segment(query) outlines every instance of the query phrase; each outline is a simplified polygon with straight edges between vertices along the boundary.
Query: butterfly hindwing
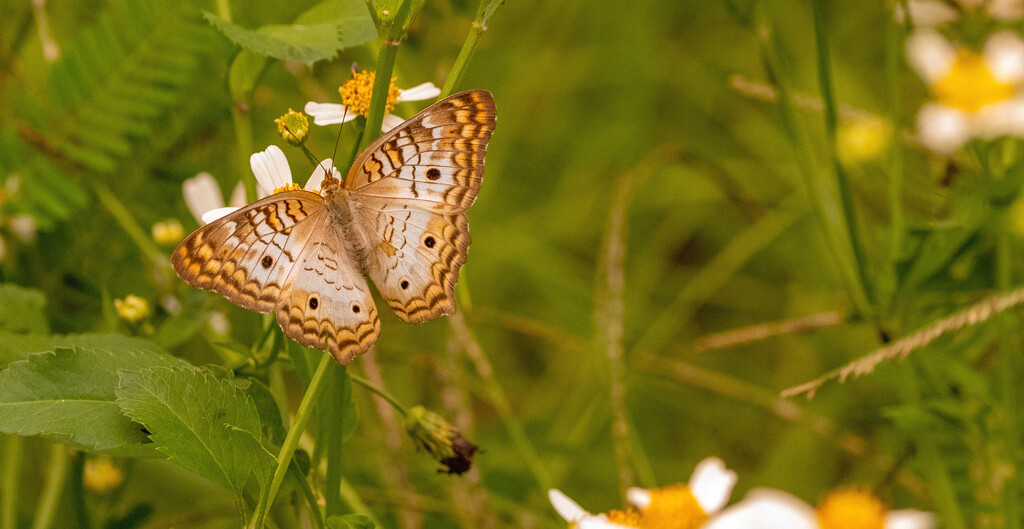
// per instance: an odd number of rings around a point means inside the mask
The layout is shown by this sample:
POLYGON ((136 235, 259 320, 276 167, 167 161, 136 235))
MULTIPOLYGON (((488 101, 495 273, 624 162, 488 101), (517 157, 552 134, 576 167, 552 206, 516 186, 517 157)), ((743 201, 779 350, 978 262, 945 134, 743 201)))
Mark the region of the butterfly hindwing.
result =
POLYGON ((401 319, 407 322, 419 322, 455 312, 454 289, 460 269, 466 260, 470 239, 466 215, 462 213, 449 215, 383 203, 372 203, 363 207, 357 206, 357 216, 367 233, 366 239, 380 242, 370 248, 368 273, 382 296, 401 319))
POLYGON ((482 180, 486 147, 495 125, 496 111, 491 93, 483 90, 473 90, 457 94, 432 105, 379 139, 359 155, 346 176, 345 185, 355 199, 362 197, 381 199, 389 201, 401 200, 402 204, 437 212, 451 214, 466 211, 476 199, 482 180))
POLYGON ((376 307, 365 280, 351 260, 335 226, 327 225, 319 228, 316 238, 303 253, 298 269, 281 294, 282 303, 277 311, 277 320, 287 336, 306 346, 322 349, 326 343, 330 352, 340 364, 347 364, 351 359, 367 350, 377 339, 380 329, 376 307))

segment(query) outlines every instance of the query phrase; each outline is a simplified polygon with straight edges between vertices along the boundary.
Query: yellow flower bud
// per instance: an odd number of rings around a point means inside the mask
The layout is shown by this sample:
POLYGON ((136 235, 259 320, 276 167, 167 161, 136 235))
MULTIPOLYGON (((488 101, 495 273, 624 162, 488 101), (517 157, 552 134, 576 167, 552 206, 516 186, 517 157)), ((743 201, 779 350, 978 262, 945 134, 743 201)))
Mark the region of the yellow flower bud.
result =
POLYGON ((114 300, 115 309, 119 317, 129 323, 135 324, 148 317, 150 313, 150 308, 148 302, 143 298, 133 295, 128 295, 126 298, 114 300))
POLYGON ((309 131, 309 123, 307 117, 302 113, 289 109, 289 112, 274 120, 278 127, 278 131, 281 137, 293 145, 301 145, 305 140, 309 131))

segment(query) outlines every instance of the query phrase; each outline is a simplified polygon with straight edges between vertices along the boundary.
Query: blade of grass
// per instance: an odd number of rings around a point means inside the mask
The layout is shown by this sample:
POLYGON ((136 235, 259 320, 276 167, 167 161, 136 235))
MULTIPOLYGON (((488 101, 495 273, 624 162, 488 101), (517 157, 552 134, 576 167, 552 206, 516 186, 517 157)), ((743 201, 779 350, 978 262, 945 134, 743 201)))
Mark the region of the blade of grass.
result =
POLYGON ((62 493, 65 487, 69 466, 70 458, 66 446, 58 444, 52 444, 50 452, 50 462, 42 497, 37 508, 31 529, 48 529, 53 523, 62 493))
POLYGON ((24 440, 21 436, 10 435, 5 437, 2 479, 0 483, 0 498, 2 502, 0 506, 0 529, 15 529, 18 517, 19 495, 19 486, 21 471, 21 457, 24 440))

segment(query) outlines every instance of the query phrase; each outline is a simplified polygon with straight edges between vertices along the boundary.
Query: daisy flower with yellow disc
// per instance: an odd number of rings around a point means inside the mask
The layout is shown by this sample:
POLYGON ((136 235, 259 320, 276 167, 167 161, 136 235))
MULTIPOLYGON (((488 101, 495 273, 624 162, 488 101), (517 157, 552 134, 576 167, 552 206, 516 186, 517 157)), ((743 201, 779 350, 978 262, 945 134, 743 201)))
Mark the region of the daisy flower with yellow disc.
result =
MULTIPOLYGON (((369 114, 370 101, 376 72, 360 72, 353 71, 353 78, 343 84, 338 90, 343 103, 329 103, 307 102, 304 108, 305 113, 314 117, 314 124, 322 126, 343 123, 361 116, 365 117, 369 114)), ((390 113, 398 102, 426 100, 436 98, 441 91, 432 83, 428 82, 406 89, 397 89, 392 78, 389 89, 381 131, 387 132, 404 122, 403 118, 390 113)))
POLYGON ((704 527, 708 529, 934 529, 937 523, 934 514, 911 509, 892 510, 870 492, 854 489, 838 489, 824 498, 816 508, 786 492, 770 489, 754 489, 740 502, 726 509, 704 527))
POLYGON ((626 510, 612 510, 605 514, 590 514, 556 488, 549 491, 549 498, 556 511, 575 529, 620 529, 629 527, 647 529, 696 529, 702 527, 726 505, 737 480, 737 473, 726 468, 724 461, 711 457, 703 460, 696 467, 688 483, 652 489, 631 488, 627 490, 627 498, 634 507, 626 510))

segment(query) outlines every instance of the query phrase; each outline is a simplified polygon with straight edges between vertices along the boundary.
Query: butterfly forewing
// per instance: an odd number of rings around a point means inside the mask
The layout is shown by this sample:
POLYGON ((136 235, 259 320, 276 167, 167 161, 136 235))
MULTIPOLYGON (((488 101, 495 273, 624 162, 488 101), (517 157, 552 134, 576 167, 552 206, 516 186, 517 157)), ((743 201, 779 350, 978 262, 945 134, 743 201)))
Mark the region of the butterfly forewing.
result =
POLYGON ((324 210, 324 201, 319 195, 302 191, 294 191, 265 198, 202 227, 187 238, 176 248, 172 258, 172 263, 178 275, 192 286, 212 290, 221 294, 237 305, 259 312, 274 312, 280 304, 279 298, 288 278, 295 270, 295 264, 301 251, 315 235, 311 228, 324 210))
POLYGON ((442 213, 458 213, 466 210, 476 199, 482 181, 486 145, 494 129, 496 112, 493 99, 488 91, 474 90, 457 94, 431 106, 379 139, 358 157, 346 177, 346 186, 355 198, 364 196, 392 200, 401 199, 404 204, 442 213))

